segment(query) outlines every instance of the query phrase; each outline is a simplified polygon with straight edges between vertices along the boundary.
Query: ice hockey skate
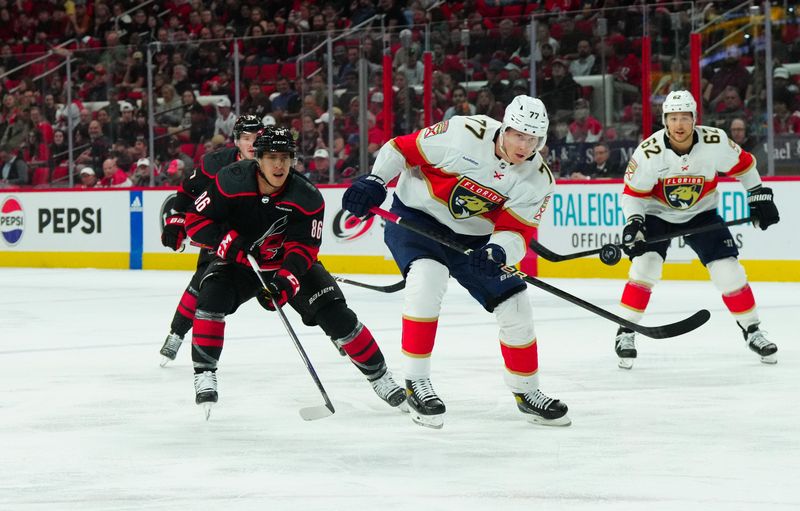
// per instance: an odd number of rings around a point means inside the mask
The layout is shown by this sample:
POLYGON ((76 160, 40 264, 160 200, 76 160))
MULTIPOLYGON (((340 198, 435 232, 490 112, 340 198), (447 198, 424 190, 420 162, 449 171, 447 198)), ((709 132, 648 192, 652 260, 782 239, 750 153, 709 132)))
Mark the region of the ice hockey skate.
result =
POLYGON ((637 356, 637 351, 635 345, 635 333, 632 331, 619 328, 615 340, 615 351, 618 357, 619 357, 618 366, 623 369, 631 369, 637 356))
POLYGON ((201 405, 203 409, 206 421, 210 417, 212 405, 218 401, 217 382, 216 373, 211 371, 206 371, 194 375, 194 383, 196 394, 196 404, 201 405))
POLYGON ((776 353, 778 350, 777 346, 766 338, 766 332, 759 329, 759 324, 754 324, 743 330, 744 337, 750 350, 758 354, 761 358, 761 362, 767 364, 777 364, 777 359, 776 353))
POLYGON ((537 389, 536 391, 523 393, 513 393, 519 410, 525 415, 529 422, 542 425, 555 426, 570 426, 571 420, 567 415, 568 407, 563 403, 556 399, 550 398, 537 389))
POLYGON ((437 395, 433 389, 429 378, 420 378, 422 379, 406 380, 406 400, 412 420, 419 425, 435 429, 441 429, 443 426, 443 416, 446 410, 445 405, 437 395))
POLYGON ((377 395, 384 401, 391 406, 396 408, 407 413, 408 409, 405 403, 406 399, 406 394, 403 388, 398 385, 394 380, 390 372, 387 369, 381 377, 370 381, 371 386, 377 395))
POLYGON ((163 367, 169 362, 174 360, 181 345, 183 340, 178 334, 171 332, 166 338, 160 352, 163 357, 160 366, 163 367))

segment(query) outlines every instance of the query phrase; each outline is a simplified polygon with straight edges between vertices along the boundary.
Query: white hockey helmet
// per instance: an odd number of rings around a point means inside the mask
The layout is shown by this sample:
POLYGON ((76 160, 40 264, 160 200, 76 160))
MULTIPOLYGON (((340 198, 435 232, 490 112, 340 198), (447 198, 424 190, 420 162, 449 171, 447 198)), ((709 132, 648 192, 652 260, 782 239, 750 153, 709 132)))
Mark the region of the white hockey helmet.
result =
POLYGON ((549 125, 549 121, 545 106, 540 99, 525 95, 517 95, 506 107, 501 128, 501 137, 507 128, 512 128, 521 132, 538 137, 538 142, 536 147, 536 151, 542 150, 546 142, 549 125))
POLYGON ((679 91, 673 91, 668 94, 662 105, 662 122, 665 128, 667 124, 667 114, 681 112, 691 112, 695 124, 697 120, 697 104, 691 93, 685 90, 681 90, 679 91))

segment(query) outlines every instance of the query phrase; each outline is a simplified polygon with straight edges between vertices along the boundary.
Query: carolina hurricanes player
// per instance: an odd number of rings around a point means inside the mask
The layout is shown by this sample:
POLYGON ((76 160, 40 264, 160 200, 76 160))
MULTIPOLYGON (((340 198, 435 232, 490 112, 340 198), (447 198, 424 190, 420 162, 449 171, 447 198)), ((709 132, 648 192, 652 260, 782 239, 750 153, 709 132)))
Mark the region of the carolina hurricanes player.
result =
MULTIPOLYGON (((162 245, 176 251, 180 249, 186 236, 185 225, 185 215, 195 198, 213 182, 218 171, 227 165, 242 159, 251 159, 255 158, 253 146, 257 134, 263 127, 262 121, 254 115, 242 115, 236 121, 233 128, 234 147, 221 149, 204 155, 199 166, 187 177, 182 182, 177 194, 170 199, 163 209, 169 213, 164 220, 162 236, 162 245)), ((174 314, 170 330, 160 351, 162 358, 161 367, 165 366, 170 361, 175 359, 184 337, 191 327, 194 317, 200 280, 213 256, 213 252, 203 250, 198 258, 196 270, 181 298, 174 314)))
POLYGON ((367 215, 370 208, 383 203, 387 193, 385 184, 400 174, 391 211, 427 229, 444 235, 473 249, 469 257, 391 223, 385 226, 385 240, 406 280, 402 335, 407 399, 413 420, 423 426, 441 428, 446 407, 433 389, 430 379, 430 363, 443 296, 451 275, 488 311, 495 314, 499 327, 499 341, 505 364, 505 380, 515 397, 519 410, 534 423, 563 426, 570 424, 565 404, 539 391, 537 345, 526 284, 521 279, 502 273, 497 263, 512 265, 520 261, 555 188, 553 176, 538 152, 545 144, 549 122, 544 105, 539 99, 521 95, 514 98, 506 109, 502 124, 486 116, 458 116, 408 135, 396 137, 381 148, 371 174, 356 181, 343 195, 343 207, 359 217, 367 215))
POLYGON ((205 407, 207 418, 212 403, 218 402, 216 369, 224 344, 225 318, 250 298, 257 296, 263 307, 274 311, 273 303, 264 297, 260 283, 247 261, 247 254, 253 254, 258 261, 271 296, 282 306, 288 303, 298 312, 306 325, 319 325, 367 379, 378 396, 392 407, 401 407, 405 400, 403 389, 394 382, 378 345, 369 330, 346 304, 345 297, 332 277, 317 259, 323 229, 324 205, 321 193, 304 177, 291 168, 296 148, 292 134, 288 129, 269 126, 260 131, 254 143, 255 159, 246 159, 231 164, 219 171, 214 182, 198 197, 186 215, 186 230, 192 240, 215 248, 214 257, 201 277, 192 330, 192 349, 196 403, 205 407))
MULTIPOLYGON (((689 91, 674 91, 669 93, 662 106, 664 128, 642 142, 634 152, 627 168, 622 201, 623 212, 628 220, 623 232, 624 250, 633 260, 622 296, 622 316, 637 323, 642 317, 654 286, 661 278, 669 241, 650 244, 644 243, 648 236, 656 236, 724 221, 716 212, 718 202, 717 183, 719 174, 736 177, 747 191, 751 218, 763 231, 780 220, 771 189, 763 186, 753 156, 728 138, 722 130, 696 125, 696 103, 689 91)), ((762 362, 775 364, 777 348, 759 328, 759 320, 754 297, 744 270, 738 259, 738 251, 728 227, 721 227, 712 231, 685 237, 686 243, 695 251, 743 332, 747 346, 761 357, 762 362)), ((630 369, 637 354, 633 332, 621 327, 616 334, 615 347, 621 368, 630 369)))

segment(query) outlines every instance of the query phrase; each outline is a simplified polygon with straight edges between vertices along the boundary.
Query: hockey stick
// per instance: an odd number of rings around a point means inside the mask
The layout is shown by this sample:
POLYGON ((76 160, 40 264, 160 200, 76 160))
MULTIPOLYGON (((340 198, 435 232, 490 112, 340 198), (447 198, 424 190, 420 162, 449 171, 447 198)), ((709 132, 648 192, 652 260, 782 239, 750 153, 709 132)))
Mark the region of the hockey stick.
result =
POLYGON ((393 293, 405 288, 405 279, 393 284, 386 286, 380 286, 368 284, 350 280, 339 276, 332 276, 335 281, 367 289, 384 293, 393 293))
MULTIPOLYGON (((335 410, 321 382, 297 336, 282 309, 278 304, 274 297, 270 296, 270 300, 288 333, 324 400, 326 404, 319 406, 308 407, 300 409, 299 413, 304 420, 309 421, 325 418, 334 414, 335 410)), ((248 254, 247 259, 261 284, 264 291, 268 293, 268 289, 264 280, 260 272, 258 263, 252 255, 248 254)))
MULTIPOLYGON (((537 240, 532 239, 530 243, 530 248, 547 261, 554 262, 560 262, 597 254, 600 254, 600 258, 603 263, 609 265, 614 265, 618 263, 621 258, 623 244, 606 244, 599 248, 564 255, 558 254, 543 246, 537 240)), ((752 218, 747 217, 720 223, 716 223, 657 236, 644 240, 648 244, 656 243, 680 237, 703 233, 726 227, 750 223, 752 218)))
MULTIPOLYGON (((331 275, 335 281, 359 287, 384 293, 393 293, 404 289, 405 285, 405 279, 393 284, 386 286, 378 286, 360 282, 337 276, 331 275)), ((206 249, 212 249, 212 247, 191 240, 190 245, 206 249)))
MULTIPOLYGON (((660 339, 678 336, 693 330, 704 324, 711 317, 708 310, 703 309, 685 319, 669 324, 649 327, 640 325, 625 319, 606 310, 535 278, 515 268, 501 263, 500 268, 506 273, 520 277, 524 281, 622 326, 652 338, 660 339)), ((447 247, 467 255, 471 253, 472 249, 445 237, 408 222, 397 215, 374 206, 370 211, 378 216, 427 238, 438 242, 447 247)))

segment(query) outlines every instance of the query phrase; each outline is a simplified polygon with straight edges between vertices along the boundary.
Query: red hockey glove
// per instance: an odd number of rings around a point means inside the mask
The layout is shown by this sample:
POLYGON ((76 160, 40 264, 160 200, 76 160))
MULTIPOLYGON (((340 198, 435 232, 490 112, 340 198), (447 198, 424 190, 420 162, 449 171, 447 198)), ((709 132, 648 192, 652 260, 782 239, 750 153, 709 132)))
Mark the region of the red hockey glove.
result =
POLYGON ((274 298, 280 308, 282 307, 297 294, 300 288, 300 284, 297 278, 290 272, 284 269, 278 270, 270 281, 266 283, 266 289, 259 297, 259 303, 268 310, 275 311, 271 298, 274 298))
POLYGON ((166 218, 161 237, 162 245, 175 251, 179 251, 186 236, 185 225, 185 216, 182 214, 175 214, 166 218))
POLYGON ((235 230, 231 230, 223 236, 216 250, 216 255, 222 259, 238 263, 249 266, 247 259, 246 242, 235 230))

